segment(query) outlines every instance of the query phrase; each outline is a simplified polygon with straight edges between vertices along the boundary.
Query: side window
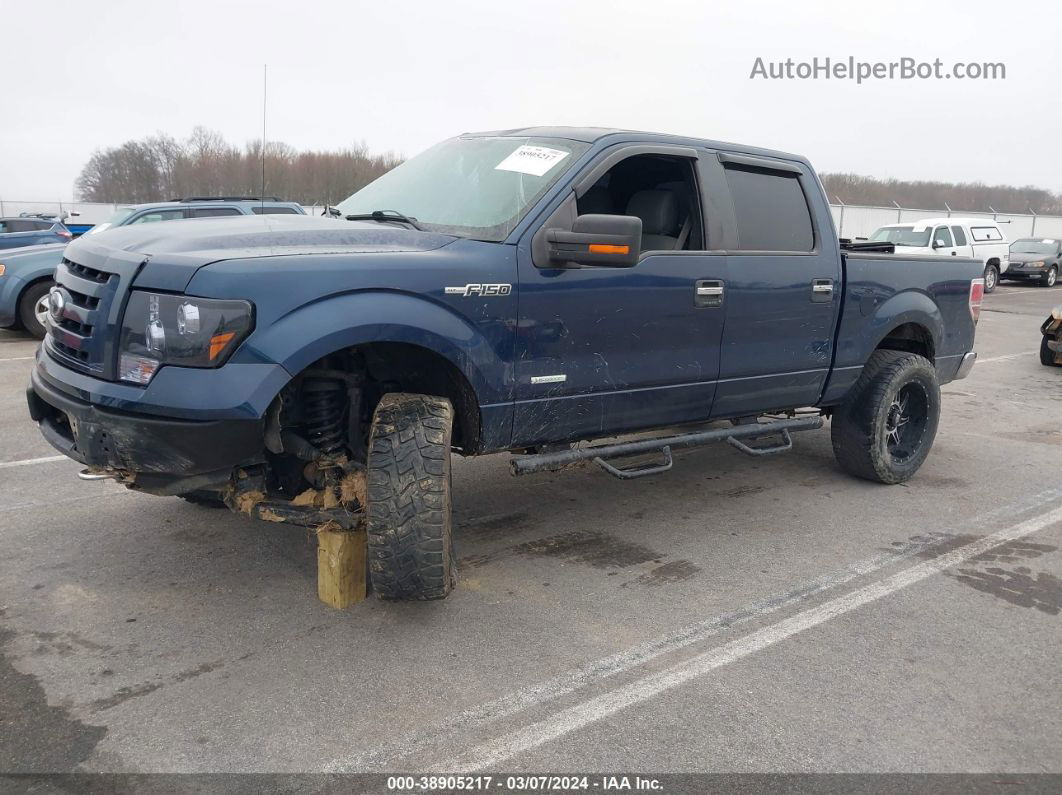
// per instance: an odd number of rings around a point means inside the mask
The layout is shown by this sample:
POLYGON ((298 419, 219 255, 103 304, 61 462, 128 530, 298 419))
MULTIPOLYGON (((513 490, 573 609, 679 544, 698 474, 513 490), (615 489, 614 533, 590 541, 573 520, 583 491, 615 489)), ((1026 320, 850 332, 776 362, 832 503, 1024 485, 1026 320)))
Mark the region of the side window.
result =
POLYGON ((726 163, 724 168, 734 207, 739 235, 738 250, 759 251, 809 252, 814 249, 814 235, 810 210, 797 175, 737 164, 726 163))
POLYGON ((971 227, 971 236, 975 242, 980 242, 1001 241, 1003 238, 998 228, 985 226, 981 227, 971 227))
POLYGON ((252 213, 257 215, 268 214, 298 214, 294 208, 290 207, 278 206, 261 205, 252 207, 252 213))
POLYGON ((694 165, 693 161, 682 157, 651 154, 639 154, 626 158, 613 166, 576 201, 578 215, 609 214, 636 216, 642 220, 641 251, 700 251, 706 248, 694 165))
POLYGON ((965 246, 967 243, 965 232, 961 226, 955 226, 951 227, 954 234, 955 246, 965 246))
POLYGON ((193 208, 191 211, 191 218, 197 218, 218 217, 239 215, 243 214, 237 208, 231 207, 209 207, 205 208, 193 208))
POLYGON ((14 220, 7 221, 7 232, 24 232, 32 230, 32 226, 29 222, 19 219, 14 220))
POLYGON ((162 210, 150 212, 136 218, 130 224, 152 223, 157 222, 176 220, 184 218, 184 209, 176 209, 174 210, 162 210))
POLYGON ((933 241, 935 244, 939 242, 943 247, 950 248, 954 246, 952 235, 948 227, 944 226, 938 226, 934 232, 933 241))
POLYGON ((9 221, 0 221, 0 234, 5 233, 12 231, 9 226, 9 221))

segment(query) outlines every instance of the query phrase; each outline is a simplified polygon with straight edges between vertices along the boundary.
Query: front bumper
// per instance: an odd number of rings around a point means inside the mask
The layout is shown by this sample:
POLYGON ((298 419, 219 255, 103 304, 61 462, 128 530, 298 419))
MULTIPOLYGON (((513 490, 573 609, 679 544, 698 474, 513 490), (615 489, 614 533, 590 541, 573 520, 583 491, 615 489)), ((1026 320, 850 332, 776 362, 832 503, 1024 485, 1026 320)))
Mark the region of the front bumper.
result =
POLYGON ((155 491, 160 484, 183 481, 222 482, 235 467, 252 465, 264 461, 264 421, 261 417, 239 418, 189 419, 155 416, 108 407, 99 401, 89 402, 62 391, 47 380, 40 364, 33 371, 27 394, 29 412, 47 441, 63 454, 92 468, 109 470, 133 476, 134 483, 155 491))

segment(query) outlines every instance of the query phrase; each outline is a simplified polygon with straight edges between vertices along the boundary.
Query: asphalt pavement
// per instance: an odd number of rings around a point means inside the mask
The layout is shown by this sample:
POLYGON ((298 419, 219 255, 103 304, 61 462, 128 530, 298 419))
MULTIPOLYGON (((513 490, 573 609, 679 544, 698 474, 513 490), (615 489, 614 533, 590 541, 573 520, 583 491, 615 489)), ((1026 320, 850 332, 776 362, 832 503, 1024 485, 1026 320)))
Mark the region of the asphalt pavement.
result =
POLYGON ((975 345, 981 358, 968 379, 946 385, 939 433, 929 460, 910 483, 889 487, 856 480, 838 470, 827 429, 795 435, 793 452, 767 460, 751 459, 724 445, 676 454, 672 473, 635 482, 616 481, 593 467, 512 479, 505 456, 455 461, 454 481, 460 585, 445 602, 391 604, 370 600, 340 612, 317 602, 315 540, 304 531, 76 478, 77 463, 57 458, 27 417, 24 394, 36 343, 22 335, 0 331, 0 771, 219 772, 494 771, 785 772, 1062 772, 1062 370, 1039 365, 1039 326, 1062 291, 1005 284, 986 299, 975 345))

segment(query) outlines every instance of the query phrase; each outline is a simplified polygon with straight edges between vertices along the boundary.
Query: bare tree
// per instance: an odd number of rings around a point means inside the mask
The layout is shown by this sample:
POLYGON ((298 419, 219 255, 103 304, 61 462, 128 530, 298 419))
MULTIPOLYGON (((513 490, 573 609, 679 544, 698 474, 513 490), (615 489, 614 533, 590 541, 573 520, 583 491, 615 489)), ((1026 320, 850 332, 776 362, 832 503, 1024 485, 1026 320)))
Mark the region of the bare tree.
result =
MULTIPOLYGON (((242 150, 225 141, 221 135, 203 127, 197 127, 183 143, 163 133, 95 152, 82 170, 76 184, 83 200, 115 203, 133 203, 164 200, 194 195, 207 196, 236 195, 257 196, 263 194, 262 175, 262 147, 260 139, 248 142, 242 150)), ((340 150, 300 152, 282 142, 270 142, 265 149, 265 176, 264 194, 307 204, 336 203, 402 162, 402 158, 392 153, 373 155, 362 141, 340 150)))
POLYGON ((890 206, 895 202, 905 207, 930 210, 944 210, 946 205, 956 211, 984 212, 991 209, 1006 213, 1027 213, 1030 209, 1043 214, 1062 212, 1062 197, 1043 189, 1032 186, 987 185, 980 183, 953 183, 930 181, 904 181, 892 179, 884 180, 852 174, 822 174, 821 178, 830 200, 859 205, 890 206))

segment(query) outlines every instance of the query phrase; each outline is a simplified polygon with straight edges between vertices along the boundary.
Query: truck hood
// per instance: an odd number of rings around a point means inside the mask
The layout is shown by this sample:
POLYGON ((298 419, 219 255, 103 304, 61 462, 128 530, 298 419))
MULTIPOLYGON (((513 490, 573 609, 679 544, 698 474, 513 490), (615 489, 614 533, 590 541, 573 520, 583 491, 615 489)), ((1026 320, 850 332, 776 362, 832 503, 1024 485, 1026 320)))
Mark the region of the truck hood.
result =
POLYGON ((136 286, 178 291, 184 289, 196 270, 210 263, 230 259, 250 259, 299 254, 375 254, 428 251, 446 246, 458 238, 452 236, 413 230, 390 224, 371 222, 355 222, 329 218, 294 215, 264 215, 233 218, 181 220, 112 228, 87 238, 83 237, 68 245, 65 256, 74 262, 102 270, 114 270, 104 264, 109 260, 145 262, 136 278, 136 286))

